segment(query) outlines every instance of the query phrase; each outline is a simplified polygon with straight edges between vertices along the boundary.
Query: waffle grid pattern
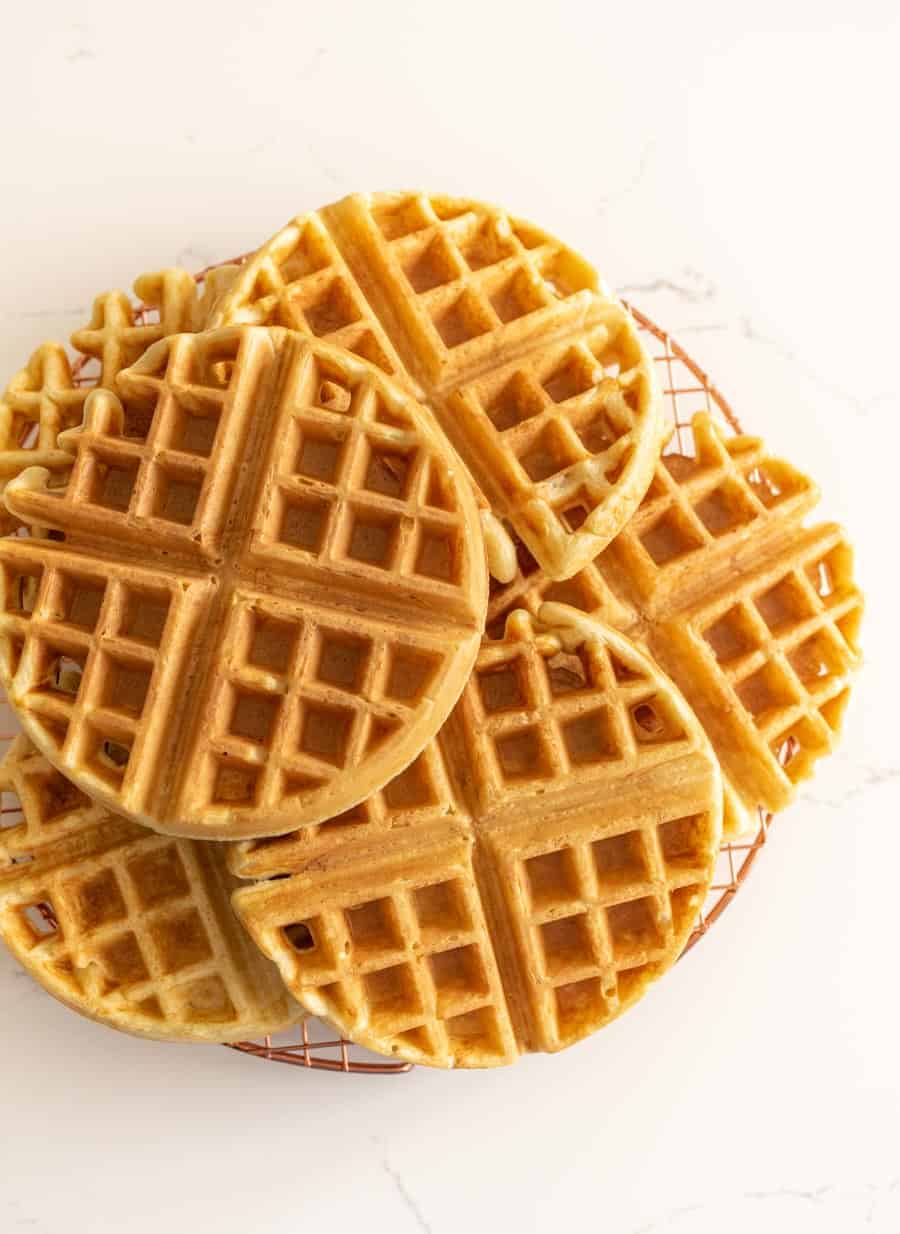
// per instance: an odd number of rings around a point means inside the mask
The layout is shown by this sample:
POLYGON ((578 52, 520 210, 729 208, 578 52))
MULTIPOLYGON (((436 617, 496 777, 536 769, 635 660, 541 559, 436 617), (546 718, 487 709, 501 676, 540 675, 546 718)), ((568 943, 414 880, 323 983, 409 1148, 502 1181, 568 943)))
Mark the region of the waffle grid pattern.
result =
MULTIPOLYGON (((105 812, 68 780, 48 764, 42 756, 34 754, 26 738, 18 736, 13 751, 3 769, 4 780, 0 779, 0 792, 6 794, 0 806, 0 869, 30 860, 47 845, 69 840, 103 818, 105 812)), ((8 738, 4 734, 0 748, 0 759, 5 755, 8 738)), ((9 710, 5 701, 1 710, 9 710)))
POLYGON ((274 451, 269 484, 278 493, 265 518, 255 525, 254 557, 275 563, 295 556, 298 549, 329 569, 362 571, 380 581, 386 574, 413 587, 419 578, 444 592, 446 604, 455 605, 463 582, 465 526, 457 489, 441 469, 447 462, 426 444, 410 413, 363 377, 352 391, 340 373, 324 357, 298 366, 286 397, 293 410, 274 451))
POLYGON ((501 806, 521 795, 527 801, 545 782, 564 781, 572 786, 608 766, 626 774, 639 772, 661 759, 670 759, 681 745, 688 749, 688 736, 681 718, 650 675, 618 656, 610 647, 593 641, 572 652, 556 649, 549 657, 539 641, 524 639, 484 645, 464 701, 466 738, 479 769, 477 780, 482 810, 494 802, 501 806))
POLYGON ((710 414, 717 397, 667 340, 663 352, 653 357, 666 381, 665 395, 679 410, 673 433, 648 492, 632 519, 604 553, 563 585, 550 581, 526 551, 520 551, 520 574, 506 589, 494 586, 488 617, 488 635, 497 638, 510 609, 522 606, 535 613, 545 599, 560 599, 592 615, 600 616, 646 643, 703 720, 744 813, 735 825, 753 825, 752 810, 783 808, 791 799, 796 784, 811 774, 816 761, 833 750, 851 675, 859 661, 857 634, 863 601, 852 580, 852 553, 838 529, 827 523, 806 531, 802 520, 819 498, 813 483, 789 464, 771 456, 759 440, 743 435, 728 436, 710 414), (800 558, 818 543, 833 564, 810 563, 806 578, 800 558), (738 555, 746 599, 741 603, 732 577, 738 555), (827 596, 813 594, 824 584, 827 596))
POLYGON ((676 942, 695 918, 708 876, 709 821, 701 814, 667 819, 593 838, 602 828, 596 824, 567 846, 509 855, 500 867, 502 880, 515 891, 515 902, 523 907, 515 921, 529 967, 543 978, 530 987, 538 1021, 549 1026, 544 1048, 560 1048, 579 1039, 602 1007, 610 1017, 638 991, 655 965, 666 966, 676 942))
POLYGON ((112 789, 122 788, 132 749, 158 719, 144 714, 155 675, 171 681, 181 673, 184 638, 177 633, 187 623, 192 595, 161 575, 81 560, 18 538, 0 543, 0 583, 2 591, 4 673, 28 702, 29 711, 44 739, 54 746, 64 764, 87 769, 93 778, 112 789))
POLYGON ((486 929, 474 879, 463 863, 458 867, 448 854, 448 869, 440 870, 441 859, 428 861, 427 870, 408 878, 400 889, 390 877, 384 877, 383 893, 359 904, 358 895, 330 898, 328 907, 287 928, 292 941, 294 969, 301 983, 322 992, 309 994, 309 1008, 365 1025, 371 1037, 390 1043, 394 1054, 406 1050, 428 1058, 463 1060, 470 1052, 500 1061, 515 1046, 493 954, 485 942, 486 929))
MULTIPOLYGON (((669 335, 634 307, 628 306, 651 351, 661 379, 667 422, 674 432, 666 452, 692 455, 692 419, 697 412, 708 412, 725 434, 741 432, 739 422, 724 396, 695 361, 669 335)), ((513 607, 524 607, 533 613, 544 600, 557 600, 593 613, 627 632, 634 630, 637 618, 633 609, 613 588, 593 562, 564 584, 546 583, 532 557, 520 545, 520 574, 510 588, 495 587, 489 618, 489 632, 494 639, 501 636, 506 613, 513 607)), ((328 1025, 308 1021, 296 1038, 282 1043, 268 1039, 244 1044, 242 1048, 257 1057, 292 1065, 346 1073, 399 1074, 409 1069, 410 1064, 379 1061, 334 1034, 328 1025)), ((756 830, 740 838, 728 840, 721 845, 709 891, 684 952, 688 951, 712 928, 750 875, 770 837, 774 816, 762 808, 753 811, 758 819, 756 830)), ((793 751, 790 740, 780 750, 779 761, 788 761, 793 751)), ((852 637, 851 615, 843 619, 846 635, 852 637)))
POLYGON ((32 449, 34 461, 46 465, 58 453, 56 444, 59 433, 81 422, 86 392, 74 381, 65 349, 58 344, 46 343, 35 351, 25 368, 13 378, 5 391, 0 409, 2 413, 2 434, 0 440, 4 461, 11 454, 9 473, 14 474, 19 468, 16 464, 23 451, 32 449))
POLYGON ((640 499, 659 452, 660 416, 652 372, 632 323, 619 304, 598 289, 597 275, 589 265, 543 232, 481 203, 431 196, 377 194, 350 198, 293 222, 259 251, 213 310, 214 324, 286 322, 305 332, 321 333, 304 308, 289 307, 309 299, 311 286, 337 268, 339 249, 348 263, 333 281, 334 317, 339 311, 380 322, 401 356, 410 380, 419 387, 499 518, 508 519, 557 577, 566 577, 602 549, 640 499), (296 258, 303 245, 321 256, 296 258))
POLYGON ((503 339, 504 327, 568 300, 579 292, 595 291, 598 278, 589 265, 537 228, 476 202, 417 194, 397 197, 376 195, 368 207, 357 198, 358 208, 373 226, 384 259, 414 300, 417 319, 428 323, 427 361, 433 375, 440 373, 442 381, 460 370, 455 358, 461 348, 470 364, 471 353, 485 353, 503 339))
MULTIPOLYGON (((125 987, 143 1017, 183 1021, 186 1005, 199 995, 223 1019, 234 1017, 236 1010, 218 973, 217 958, 193 901, 187 874, 173 869, 171 891, 149 914, 134 874, 136 862, 109 854, 100 863, 93 857, 86 862, 86 879, 77 865, 62 874, 50 872, 43 878, 39 892, 25 896, 26 904, 6 903, 6 932, 17 947, 29 947, 24 931, 31 931, 31 947, 41 947, 41 959, 64 981, 69 978, 74 993, 99 1002, 125 987), (51 916, 44 929, 29 911, 41 904, 51 916), (98 962, 92 967, 81 948, 85 934, 90 936, 89 950, 98 962), (79 940, 79 954, 74 955, 67 941, 70 936, 79 940), (10 913, 19 913, 19 930, 12 925, 10 913)), ((146 858, 175 866, 182 860, 172 856, 174 846, 157 839, 145 842, 156 850, 146 858)))
POLYGON ((69 796, 70 785, 21 737, 0 768, 3 803, 0 859, 5 849, 10 861, 0 861, 0 934, 16 954, 51 992, 80 1009, 130 1031, 163 1038, 212 1040, 237 1036, 259 1025, 285 1026, 294 1018, 270 968, 254 956, 245 975, 239 977, 236 947, 240 931, 224 900, 216 905, 210 891, 211 877, 228 886, 224 852, 157 836, 69 796), (36 780, 45 791, 32 791, 36 780))
POLYGON ((412 827, 423 828, 446 823, 461 812, 451 784, 447 764, 439 742, 434 739, 411 764, 384 787, 356 806, 325 822, 300 829, 285 836, 237 843, 232 849, 231 867, 241 878, 254 879, 275 876, 286 866, 297 870, 324 852, 333 852, 342 845, 354 843, 361 838, 376 842, 394 829, 402 832, 412 827))
MULTIPOLYGON (((711 411, 718 422, 737 432, 738 422, 726 400, 701 368, 669 336, 631 305, 631 311, 654 353, 653 358, 661 375, 668 422, 675 428, 668 451, 690 455, 692 439, 691 420, 696 411, 711 411)), ((289 1039, 267 1037, 242 1043, 240 1048, 255 1056, 307 1068, 346 1073, 398 1074, 409 1070, 410 1064, 375 1059, 343 1039, 336 1037, 328 1025, 306 1020, 297 1034, 289 1039)), ((758 827, 754 834, 722 844, 711 887, 686 950, 698 941, 726 909, 753 868, 770 835, 772 815, 760 809, 758 827)), ((626 630, 632 626, 632 612, 592 564, 569 583, 565 594, 551 594, 548 587, 532 583, 536 566, 525 551, 526 568, 514 583, 519 592, 514 604, 534 611, 543 598, 574 604, 626 630), (623 610, 630 615, 624 620, 615 612, 623 610)), ((90 389, 96 380, 96 364, 80 356, 72 366, 72 385, 79 390, 90 389)), ((512 594, 498 591, 492 606, 495 636, 512 594)), ((153 305, 143 304, 136 309, 135 321, 152 320, 158 315, 153 305)), ((15 731, 15 719, 4 704, 6 733, 15 731)), ((52 425, 48 431, 51 441, 57 431, 52 425)), ((71 419, 80 420, 80 409, 71 419)), ((366 811, 374 808, 371 799, 366 811)))
MULTIPOLYGON (((737 639, 746 635, 749 644, 731 661, 725 674, 774 752, 791 736, 802 748, 805 743, 791 728, 807 719, 820 742, 827 742, 837 724, 828 720, 830 704, 842 702, 847 689, 837 677, 851 668, 848 647, 854 643, 859 604, 846 568, 839 571, 833 550, 841 543, 832 535, 832 544, 818 545, 812 560, 799 563, 764 592, 739 601, 716 621, 716 632, 723 632, 723 623, 737 639)), ((717 637, 707 625, 703 635, 714 651, 717 637)), ((794 760, 787 764, 788 775, 796 774, 794 760)))
MULTIPOLYGON (((676 958, 705 892, 719 840, 719 781, 696 724, 664 681, 625 641, 594 626, 567 649, 557 634, 535 634, 529 619, 517 618, 503 644, 485 644, 460 704, 439 739, 457 784, 458 802, 442 821, 430 813, 405 818, 385 850, 363 826, 319 837, 316 858, 300 837, 238 846, 232 869, 241 875, 266 873, 276 881, 255 884, 236 896, 236 908, 265 953, 278 963, 290 990, 313 1012, 326 1016, 375 1049, 441 1065, 487 1065, 512 1061, 522 1048, 557 1049, 596 1029, 642 994, 648 982, 676 958), (589 828, 595 851, 605 850, 610 816, 635 829, 635 802, 622 803, 623 787, 638 784, 642 811, 652 818, 659 800, 671 802, 672 783, 692 813, 646 844, 645 884, 628 885, 613 875, 583 898, 576 920, 558 925, 559 903, 540 927, 541 965, 515 959, 495 927, 489 931, 477 904, 506 895, 508 863, 521 864, 521 850, 543 851, 545 893, 562 901, 566 888, 559 845, 568 853, 573 832, 589 828), (561 1006, 544 1007, 546 988, 580 982, 570 965, 571 930, 580 930, 587 904, 596 903, 606 916, 593 922, 593 962, 605 979, 577 991, 580 1018, 577 1030, 561 1006), (495 948, 502 968, 532 994, 534 1010, 514 1034, 489 959, 495 948), (655 949, 638 946, 649 895, 659 944, 655 949), (453 879, 434 874, 447 865, 449 848, 462 849, 453 879), (591 814, 585 824, 571 821, 578 812, 591 814), (520 795, 510 785, 515 780, 528 782, 520 795), (636 940, 630 952, 623 941, 630 932, 636 940), (483 770, 490 763, 496 778, 492 784, 483 770), (426 905, 419 887, 430 886, 426 905), (305 878, 311 860, 316 877, 305 878), (423 916, 433 925, 423 934, 423 916)), ((511 930, 528 933, 527 909, 508 896, 504 913, 511 930)))
POLYGON ((384 782, 409 744, 420 749, 457 695, 454 686, 475 654, 483 589, 475 507, 437 434, 372 371, 292 334, 233 330, 163 340, 118 380, 125 406, 108 392, 93 392, 84 427, 62 439, 75 456, 68 488, 47 487, 39 473, 26 473, 6 495, 21 518, 74 533, 64 546, 17 538, 0 555, 9 565, 3 599, 4 668, 18 704, 39 717, 44 747, 107 804, 161 827, 211 835, 213 826, 248 834, 258 825, 294 827, 303 811, 323 817, 384 782), (213 604, 223 614, 220 631, 190 689, 208 704, 194 713, 187 732, 171 735, 164 715, 186 679, 171 640, 165 658, 165 681, 151 673, 164 624, 183 650, 213 604), (163 758, 183 743, 200 756, 201 775, 156 789, 143 772, 163 758), (277 399, 257 476, 244 472, 243 455, 262 399, 277 399), (129 617, 153 624, 153 596, 165 593, 171 607, 149 649, 121 627, 129 617), (120 549, 121 563, 100 562, 89 546, 101 509, 104 532, 120 549), (316 599, 316 588, 337 583, 364 618, 316 599), (232 510, 250 502, 249 536, 228 535, 232 510), (50 578, 27 613, 20 600, 47 566, 50 578), (317 507, 331 530, 314 542, 305 515, 317 507), (152 690, 156 743, 137 724, 152 690), (146 559, 148 542, 158 558, 143 572, 131 563, 136 553, 146 559), (276 362, 281 376, 277 394, 269 393, 276 362), (140 575, 139 605, 128 579, 140 575), (440 611, 441 630, 427 614, 440 611))
POLYGON ((210 709, 214 719, 206 745, 215 767, 213 801, 254 802, 262 808, 275 807, 286 797, 317 789, 364 765, 374 748, 418 723, 418 707, 445 665, 445 650, 437 636, 394 631, 389 639, 380 625, 357 616, 351 633, 331 610, 308 603, 292 607, 267 604, 264 597, 237 591, 217 664, 210 709))
POLYGON ((351 276, 342 257, 320 219, 315 215, 309 215, 285 228, 273 241, 272 250, 260 263, 242 309, 232 320, 244 324, 280 325, 305 333, 345 349, 374 365, 390 376, 402 380, 403 370, 380 324, 369 308, 351 276))
MULTIPOLYGON (((124 374, 118 383, 124 399, 97 391, 88 402, 83 428, 65 436, 61 444, 74 454, 69 484, 57 499, 65 504, 69 526, 83 506, 102 509, 108 526, 124 537, 132 527, 163 537, 183 552, 190 553, 198 540, 204 548, 212 548, 227 511, 227 486, 217 483, 214 491, 224 488, 219 501, 218 526, 209 527, 210 480, 224 451, 216 447, 225 435, 227 386, 217 368, 234 363, 237 357, 233 339, 217 364, 206 365, 203 373, 190 373, 198 358, 191 336, 181 336, 169 345, 166 374, 158 378, 142 372, 124 374)), ((97 515, 91 509, 84 521, 87 527, 97 515)))
POLYGON ((72 335, 73 361, 59 344, 46 343, 36 350, 25 367, 11 380, 0 402, 0 481, 18 474, 27 464, 40 465, 57 472, 66 472, 71 459, 57 447, 58 434, 82 423, 86 397, 96 385, 111 389, 119 372, 141 355, 148 346, 170 333, 192 329, 197 309, 197 282, 184 270, 173 269, 138 277, 134 289, 143 302, 136 306, 121 290, 104 293, 95 299, 90 322, 72 335))
MULTIPOLYGON (((571 536, 590 534, 605 503, 617 500, 618 488, 639 449, 647 381, 637 336, 614 320, 613 312, 605 323, 581 330, 581 336, 546 348, 500 371, 462 386, 448 401, 445 416, 469 427, 469 455, 475 463, 481 453, 489 462, 480 464, 477 475, 494 503, 524 533, 536 554, 542 555, 535 538, 536 533, 555 546, 556 555, 564 558, 571 536)), ((579 559, 587 560, 591 554, 579 553, 579 559)))
POLYGON ((795 785, 812 774, 816 760, 833 749, 849 694, 849 681, 856 666, 861 599, 853 582, 851 553, 838 527, 825 525, 800 538, 786 555, 723 594, 689 608, 680 621, 659 630, 659 643, 666 642, 668 666, 715 737, 717 728, 725 744, 733 742, 740 753, 734 760, 733 778, 745 797, 761 787, 763 773, 772 782, 764 787, 764 800, 775 808, 789 803, 795 785))
POLYGON ((117 375, 136 361, 151 345, 167 335, 192 330, 197 299, 197 284, 187 271, 176 268, 155 274, 142 275, 135 281, 135 291, 141 299, 153 305, 157 311, 152 315, 136 311, 132 300, 120 290, 104 293, 96 298, 88 325, 74 332, 71 340, 74 350, 98 361, 100 369, 98 384, 112 390, 117 375))
POLYGON ((787 463, 771 457, 760 440, 743 436, 726 439, 716 430, 706 411, 696 414, 691 426, 692 441, 685 452, 670 450, 663 457, 649 489, 632 520, 619 535, 608 553, 639 600, 644 601, 651 613, 662 610, 674 591, 686 589, 720 565, 733 545, 751 537, 759 544, 770 530, 780 530, 786 521, 801 516, 818 500, 812 482, 787 463))

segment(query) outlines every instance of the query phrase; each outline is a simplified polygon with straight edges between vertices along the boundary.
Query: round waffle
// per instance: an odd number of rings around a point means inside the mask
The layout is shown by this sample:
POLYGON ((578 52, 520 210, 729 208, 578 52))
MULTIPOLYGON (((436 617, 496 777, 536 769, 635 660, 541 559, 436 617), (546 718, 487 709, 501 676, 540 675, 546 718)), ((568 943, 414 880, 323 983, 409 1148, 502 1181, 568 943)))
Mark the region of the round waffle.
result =
POLYGON ((20 521, 55 530, 48 539, 16 537, 0 541, 0 676, 25 729, 42 751, 83 790, 119 813, 167 833, 211 838, 275 834, 340 813, 379 788, 416 756, 453 708, 477 653, 487 598, 484 550, 477 508, 466 475, 426 410, 375 369, 340 350, 283 329, 234 329, 162 339, 116 379, 117 394, 97 389, 85 403, 83 426, 58 437, 72 470, 63 485, 46 468, 30 468, 6 485, 6 508, 20 521))
POLYGON ((503 640, 485 642, 463 697, 442 732, 411 767, 358 809, 322 826, 263 844, 243 843, 232 848, 235 874, 260 880, 233 895, 236 910, 265 955, 276 962, 290 992, 311 1012, 329 1019, 349 1038, 380 1053, 437 1066, 489 1066, 512 1062, 524 1051, 558 1051, 600 1028, 633 1004, 678 957, 688 937, 712 877, 721 832, 722 788, 718 765, 704 733, 672 683, 620 633, 564 605, 545 604, 538 623, 522 611, 511 616, 503 640))
POLYGON ((406 381, 433 411, 479 485, 494 515, 510 523, 551 578, 567 578, 597 555, 625 523, 645 492, 662 444, 662 411, 654 368, 628 312, 601 284, 593 267, 543 230, 482 202, 421 193, 358 194, 292 221, 245 263, 212 309, 211 324, 280 324, 332 341, 406 381))
POLYGON ((49 992, 80 1013, 121 1031, 162 1040, 221 1042, 281 1031, 300 1020, 302 1011, 287 994, 276 969, 256 951, 231 909, 229 896, 237 881, 227 870, 225 846, 160 837, 97 806, 59 773, 24 737, 18 737, 0 765, 0 788, 4 795, 0 850, 0 937, 30 973, 49 992))

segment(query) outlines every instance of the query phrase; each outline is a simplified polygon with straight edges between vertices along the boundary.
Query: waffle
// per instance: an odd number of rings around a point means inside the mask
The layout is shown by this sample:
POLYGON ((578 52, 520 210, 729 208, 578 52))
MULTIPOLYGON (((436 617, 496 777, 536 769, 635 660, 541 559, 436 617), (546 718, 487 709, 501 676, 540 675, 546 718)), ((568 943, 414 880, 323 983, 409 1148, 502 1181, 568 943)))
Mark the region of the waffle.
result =
POLYGON ((757 825, 757 807, 776 812, 792 801, 796 785, 811 774, 817 760, 834 749, 853 673, 860 661, 858 635, 863 599, 853 580, 852 551, 841 529, 831 523, 805 528, 804 519, 819 498, 813 482, 789 464, 772 456, 757 437, 726 437, 705 412, 696 414, 689 433, 663 457, 639 510, 607 550, 564 585, 554 583, 521 548, 517 576, 506 588, 494 587, 488 614, 488 633, 498 634, 510 610, 521 607, 535 613, 546 599, 561 600, 587 613, 601 615, 644 645, 679 687, 703 725, 719 757, 726 782, 728 805, 726 835, 757 825))
POLYGON ((282 329, 234 329, 162 339, 116 379, 119 396, 97 389, 85 404, 85 424, 58 439, 72 461, 69 484, 57 488, 46 469, 28 469, 6 487, 6 504, 15 518, 64 533, 65 540, 21 538, 0 540, 0 676, 30 738, 80 788, 115 811, 166 833, 207 839, 279 833, 338 814, 380 787, 416 756, 453 708, 477 653, 486 603, 486 574, 478 514, 469 485, 427 412, 375 370, 339 350, 282 329))
POLYGON ((524 612, 511 615, 504 640, 485 642, 461 701, 438 737, 408 770, 353 812, 287 837, 233 845, 232 870, 259 881, 234 893, 234 907, 264 953, 277 963, 288 988, 307 1010, 328 1019, 353 1040, 383 1054, 438 1066, 489 1066, 513 1062, 524 1051, 559 1051, 599 1029, 635 1002, 680 954, 706 895, 718 850, 722 808, 721 776, 706 737, 677 691, 649 659, 613 629, 560 604, 545 604, 538 624, 524 612))
POLYGON ((24 737, 18 737, 0 766, 0 786, 5 797, 0 832, 0 938, 45 989, 75 1010, 106 1025, 141 1036, 180 1041, 226 1041, 277 1032, 297 1022, 303 1013, 287 994, 276 970, 253 946, 231 910, 229 894, 236 882, 227 870, 225 846, 160 837, 95 805, 48 763, 24 737))
MULTIPOLYGON (((119 372, 137 359, 148 346, 167 335, 194 328, 198 317, 207 314, 212 297, 219 295, 231 275, 227 266, 224 273, 213 276, 201 306, 194 278, 178 267, 139 276, 133 287, 142 304, 137 310, 124 292, 115 290, 97 296, 89 323, 74 333, 71 340, 76 353, 77 377, 65 348, 56 343, 45 343, 36 350, 24 368, 11 380, 0 402, 0 493, 8 480, 28 466, 39 465, 65 475, 71 465, 71 456, 57 445, 58 434, 81 423, 87 396, 97 385, 111 389, 119 372)), ((4 509, 0 530, 8 530, 14 525, 4 509)))
POLYGON ((595 269, 546 233, 481 202, 415 193, 356 195, 293 221, 250 258, 212 312, 213 324, 282 324, 341 344, 395 376, 405 374, 419 397, 431 407, 474 477, 496 517, 508 521, 551 577, 568 578, 594 557, 626 522, 646 489, 661 446, 662 414, 654 367, 626 310, 600 286, 595 269))

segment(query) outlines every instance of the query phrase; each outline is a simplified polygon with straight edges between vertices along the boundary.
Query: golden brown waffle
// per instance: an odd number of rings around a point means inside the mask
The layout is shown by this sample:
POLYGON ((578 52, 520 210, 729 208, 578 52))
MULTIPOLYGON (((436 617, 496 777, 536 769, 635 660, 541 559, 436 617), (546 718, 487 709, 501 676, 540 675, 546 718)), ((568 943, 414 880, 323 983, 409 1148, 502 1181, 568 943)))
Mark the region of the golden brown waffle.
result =
MULTIPOLYGON (((89 364, 76 378, 68 353, 60 344, 49 342, 36 349, 26 366, 11 380, 0 402, 0 492, 8 480, 30 465, 39 465, 57 473, 67 474, 72 457, 57 445, 58 434, 82 422, 86 397, 97 385, 111 389, 119 372, 134 362, 151 344, 168 335, 194 328, 199 309, 196 282, 185 270, 174 268, 139 276, 133 288, 143 304, 137 310, 125 292, 114 290, 97 296, 89 324, 71 335, 77 365, 89 364)), ((202 312, 208 311, 209 298, 223 292, 223 275, 217 275, 210 284, 202 312)), ((5 529, 13 524, 4 509, 0 525, 5 529)))
POLYGON ((486 574, 478 514, 468 480, 425 410, 378 372, 345 353, 282 329, 233 329, 164 339, 116 379, 120 396, 97 390, 86 403, 84 427, 59 438, 73 461, 68 487, 52 487, 47 470, 29 469, 8 485, 5 501, 16 518, 64 532, 65 541, 18 538, 0 541, 0 676, 28 734, 75 783, 111 808, 167 833, 206 837, 276 834, 339 812, 375 791, 417 755, 454 706, 477 653, 486 603, 486 574))
POLYGON ((226 1041, 281 1031, 303 1015, 285 990, 277 971, 252 945, 231 909, 229 895, 237 881, 227 871, 225 846, 160 837, 97 806, 47 762, 24 737, 18 737, 0 766, 0 787, 4 795, 0 834, 0 938, 43 987, 80 1013, 115 1028, 138 1035, 177 1041, 226 1041))
POLYGON ((292 222, 249 259, 212 312, 213 324, 279 323, 341 344, 395 376, 404 372, 422 399, 432 408, 485 495, 495 516, 509 521, 551 577, 567 578, 592 559, 625 523, 646 489, 661 446, 662 415, 654 368, 624 307, 601 288, 594 268, 543 231, 482 202, 414 193, 356 195, 292 222))
POLYGON ((776 812, 791 801, 797 783, 811 774, 815 761, 834 748, 853 673, 859 663, 858 631, 863 599, 853 581, 852 551, 840 529, 830 523, 804 528, 803 519, 819 498, 813 482, 789 464, 772 456, 759 439, 747 436, 726 437, 705 413, 699 413, 678 447, 663 457, 641 507, 605 553, 563 585, 550 581, 527 553, 520 551, 519 574, 507 588, 493 587, 487 631, 498 634, 509 611, 522 606, 535 613, 546 599, 562 600, 583 611, 605 617, 642 644, 679 686, 703 725, 720 760, 731 795, 728 833, 752 825, 757 807, 776 812))
POLYGON ((656 658, 681 686, 713 742, 732 783, 745 801, 776 811, 793 800, 795 784, 811 776, 816 760, 833 750, 849 696, 851 678, 859 663, 858 636, 863 600, 853 581, 852 551, 838 525, 826 524, 807 530, 795 528, 790 541, 775 554, 741 570, 740 577, 686 603, 672 619, 660 623, 649 640, 656 658))
POLYGON ((235 893, 234 906, 264 953, 277 963, 289 989, 310 1012, 327 1017, 348 1037, 381 1053, 439 1066, 488 1066, 511 1062, 523 1051, 560 1050, 603 1026, 637 1000, 680 954, 704 899, 718 850, 723 803, 719 769, 706 738, 681 696, 650 660, 615 631, 564 606, 547 604, 537 627, 524 611, 511 617, 504 640, 485 643, 462 699, 440 735, 405 773, 355 811, 291 836, 233 846, 233 869, 240 875, 264 880, 235 893))

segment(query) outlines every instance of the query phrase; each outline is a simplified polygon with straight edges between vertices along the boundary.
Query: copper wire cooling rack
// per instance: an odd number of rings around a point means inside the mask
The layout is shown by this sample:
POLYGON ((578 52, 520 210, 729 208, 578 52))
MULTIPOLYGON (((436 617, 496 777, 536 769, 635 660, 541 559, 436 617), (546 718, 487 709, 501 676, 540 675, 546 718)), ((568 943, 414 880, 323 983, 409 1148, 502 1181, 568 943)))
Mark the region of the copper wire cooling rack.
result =
MULTIPOLYGON (((697 411, 709 411, 734 434, 743 429, 731 406, 704 371, 672 337, 632 304, 627 305, 650 347, 657 366, 665 401, 665 410, 674 430, 667 450, 689 455, 694 453, 690 420, 697 411)), ((258 1058, 322 1071, 382 1075, 402 1074, 412 1070, 412 1064, 382 1060, 338 1036, 326 1022, 309 1018, 284 1041, 270 1038, 233 1044, 228 1047, 258 1058)), ((760 809, 756 833, 722 845, 712 884, 683 956, 706 934, 732 901, 749 874, 769 834, 774 816, 760 809)), ((19 731, 13 714, 0 691, 0 749, 4 749, 19 731)), ((97 380, 98 363, 81 355, 72 366, 75 383, 85 386, 97 380)), ((156 310, 146 305, 136 306, 135 325, 151 324, 156 318, 156 310)), ((194 276, 200 284, 215 264, 194 276)), ((242 257, 219 265, 243 261, 242 257)), ((789 757, 790 751, 785 749, 781 757, 789 757)))

